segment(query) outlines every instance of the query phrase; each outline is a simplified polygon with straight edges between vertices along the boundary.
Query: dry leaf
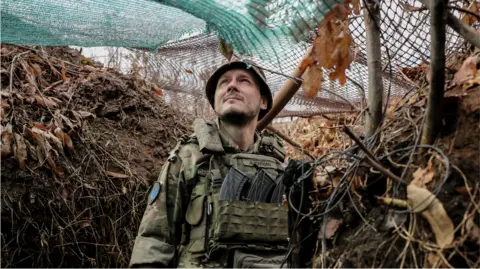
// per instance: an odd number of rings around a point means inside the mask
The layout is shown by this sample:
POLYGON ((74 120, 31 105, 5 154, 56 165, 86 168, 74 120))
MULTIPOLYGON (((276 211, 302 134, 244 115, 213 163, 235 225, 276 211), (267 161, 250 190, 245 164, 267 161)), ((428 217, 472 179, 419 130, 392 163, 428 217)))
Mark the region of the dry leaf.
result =
POLYGON ((12 155, 12 147, 13 137, 12 130, 12 126, 9 122, 3 131, 2 129, 1 138, 1 157, 3 158, 8 157, 11 153, 12 155))
POLYGON ((65 133, 64 132, 64 137, 63 135, 64 141, 63 139, 64 144, 67 148, 68 150, 73 151, 74 147, 73 149, 73 142, 69 135, 65 133))
MULTIPOLYGON (((43 97, 39 95, 35 95, 34 97, 38 105, 45 108, 54 108, 58 107, 58 103, 55 100, 56 98, 49 97, 45 96, 43 97)), ((61 100, 56 99, 59 101, 61 100)))
POLYGON ((413 175, 413 179, 410 184, 412 184, 422 188, 426 188, 426 184, 427 184, 432 181, 433 178, 435 174, 435 172, 431 162, 430 161, 427 167, 428 168, 421 168, 421 167, 416 170, 413 175))
POLYGON ((441 257, 441 254, 436 252, 429 252, 427 257, 427 261, 428 263, 430 268, 451 268, 451 267, 447 265, 441 257))
POLYGON ((74 114, 78 114, 82 119, 85 118, 90 117, 94 117, 94 114, 91 113, 86 111, 74 111, 74 114))
POLYGON ((311 65, 311 66, 307 68, 307 69, 303 75, 303 79, 302 87, 304 91, 304 96, 307 98, 312 98, 316 96, 320 90, 322 85, 323 76, 323 72, 322 68, 316 65, 311 65))
POLYGON ((360 13, 360 0, 352 0, 352 1, 354 12, 355 15, 359 15, 360 13))
POLYGON ((427 189, 421 188, 415 185, 409 184, 407 187, 407 195, 410 206, 413 208, 414 212, 419 213, 428 221, 435 235, 437 244, 442 248, 452 243, 454 238, 454 226, 451 219, 450 219, 441 202, 429 191, 427 189))
POLYGON ((62 62, 61 65, 62 66, 61 73, 62 79, 64 82, 68 82, 69 80, 69 79, 66 74, 67 69, 66 68, 64 62, 62 62))
POLYGON ((82 220, 78 222, 79 227, 82 228, 90 227, 91 225, 91 220, 82 220))
POLYGON ((466 58, 460 69, 456 72, 454 76, 454 80, 457 85, 461 85, 467 81, 476 77, 480 76, 479 72, 477 69, 477 64, 480 60, 478 56, 473 56, 466 58))
POLYGON ((43 134, 44 137, 48 139, 48 140, 55 150, 59 151, 59 152, 63 151, 63 141, 62 141, 58 138, 52 133, 49 131, 45 131, 43 134))
POLYGON ((129 176, 124 174, 115 172, 107 171, 107 175, 111 176, 112 177, 121 179, 128 178, 129 178, 129 176))
MULTIPOLYGON (((344 220, 334 219, 332 218, 327 221, 325 234, 325 238, 328 239, 332 238, 335 234, 339 227, 342 225, 343 221, 344 220)), ((323 238, 323 233, 324 229, 322 228, 319 234, 319 238, 323 238)))
POLYGON ((480 228, 474 221, 474 215, 471 215, 465 224, 467 234, 470 239, 477 244, 480 245, 480 228))
MULTIPOLYGON (((465 12, 461 19, 462 22, 468 25, 472 25, 474 23, 478 21, 477 17, 469 14, 465 12)), ((464 9, 471 11, 474 13, 478 14, 480 11, 480 4, 477 3, 477 0, 473 0, 467 8, 467 5, 464 5, 464 9)))
POLYGON ((227 43, 222 39, 220 39, 219 42, 219 50, 225 58, 229 61, 230 61, 233 55, 233 49, 232 45, 227 43))
POLYGON ((23 169, 25 168, 25 163, 27 156, 27 150, 25 142, 23 136, 20 135, 16 133, 14 135, 15 140, 14 149, 14 156, 15 158, 19 163, 20 168, 23 169))

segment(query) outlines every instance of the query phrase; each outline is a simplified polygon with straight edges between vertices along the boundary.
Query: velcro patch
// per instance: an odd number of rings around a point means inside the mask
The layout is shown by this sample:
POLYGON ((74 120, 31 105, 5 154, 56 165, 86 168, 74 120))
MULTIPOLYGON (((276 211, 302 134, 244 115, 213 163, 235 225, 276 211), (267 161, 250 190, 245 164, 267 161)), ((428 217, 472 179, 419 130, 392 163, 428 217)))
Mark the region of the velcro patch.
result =
POLYGON ((155 182, 155 183, 148 197, 148 204, 150 204, 151 205, 158 197, 161 190, 161 186, 159 182, 155 182))

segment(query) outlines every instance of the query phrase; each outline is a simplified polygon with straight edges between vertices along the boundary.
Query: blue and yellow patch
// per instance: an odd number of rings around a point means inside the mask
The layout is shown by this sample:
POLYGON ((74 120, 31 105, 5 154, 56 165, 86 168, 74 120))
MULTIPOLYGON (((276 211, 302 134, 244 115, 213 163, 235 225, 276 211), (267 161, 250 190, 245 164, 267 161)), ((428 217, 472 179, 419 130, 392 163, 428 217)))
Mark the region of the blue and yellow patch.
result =
POLYGON ((153 187, 148 197, 148 204, 152 204, 158 197, 161 190, 161 186, 159 182, 156 182, 153 187))

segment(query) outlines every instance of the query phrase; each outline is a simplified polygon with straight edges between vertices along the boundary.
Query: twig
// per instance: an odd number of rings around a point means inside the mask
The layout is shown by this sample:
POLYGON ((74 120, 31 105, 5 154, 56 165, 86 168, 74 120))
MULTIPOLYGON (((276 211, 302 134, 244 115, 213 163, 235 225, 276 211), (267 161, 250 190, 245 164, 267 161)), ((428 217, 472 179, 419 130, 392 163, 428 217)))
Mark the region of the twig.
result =
POLYGON ((365 160, 368 163, 383 174, 396 181, 404 185, 406 185, 406 183, 397 176, 392 173, 392 172, 385 168, 379 163, 377 159, 355 135, 347 128, 349 127, 345 127, 343 130, 351 139, 355 141, 358 146, 366 153, 367 157, 365 160))
POLYGON ((445 21, 446 6, 444 0, 430 0, 430 4, 429 8, 431 13, 431 47, 431 54, 430 75, 431 79, 429 95, 428 94, 426 113, 425 115, 426 121, 423 127, 423 134, 421 140, 421 144, 432 144, 434 141, 437 135, 441 125, 441 114, 444 94, 445 68, 445 57, 446 19, 445 21))
POLYGON ((365 126, 366 124, 366 136, 369 137, 375 133, 380 124, 382 117, 383 88, 382 77, 381 45, 380 38, 381 34, 380 23, 380 4, 376 3, 376 1, 368 0, 363 0, 366 8, 364 12, 367 46, 368 85, 368 95, 367 97, 369 112, 366 117, 365 126))
MULTIPOLYGON (((474 45, 475 46, 480 48, 480 34, 479 34, 471 27, 461 22, 459 19, 449 12, 448 11, 447 18, 447 24, 467 41, 474 45)), ((433 0, 418 0, 421 2, 425 5, 430 8, 432 4, 431 1, 433 0)))
POLYGON ((473 16, 477 18, 477 20, 480 20, 480 14, 474 12, 460 7, 454 6, 448 6, 449 9, 454 9, 468 14, 473 16))

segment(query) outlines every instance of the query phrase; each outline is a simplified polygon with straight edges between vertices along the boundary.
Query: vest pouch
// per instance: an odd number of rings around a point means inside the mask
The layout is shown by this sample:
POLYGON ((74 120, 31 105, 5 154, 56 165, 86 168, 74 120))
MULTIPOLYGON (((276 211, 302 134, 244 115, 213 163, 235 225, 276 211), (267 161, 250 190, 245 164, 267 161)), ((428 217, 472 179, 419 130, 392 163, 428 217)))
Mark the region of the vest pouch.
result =
POLYGON ((216 200, 217 204, 214 225, 212 228, 213 238, 217 243, 256 243, 267 244, 271 243, 280 244, 284 244, 288 243, 288 211, 286 207, 271 203, 255 202, 248 202, 236 200, 216 200))
POLYGON ((207 196, 203 195, 197 195, 192 197, 188 207, 185 215, 187 223, 191 225, 190 238, 190 243, 188 247, 188 252, 193 253, 201 253, 205 251, 205 244, 206 240, 205 236, 206 232, 206 217, 204 217, 206 209, 206 200, 207 196))
POLYGON ((284 170, 282 163, 273 157, 263 155, 244 153, 239 153, 231 155, 231 164, 238 169, 244 173, 250 178, 254 177, 258 169, 261 169, 268 174, 273 179, 277 178, 284 170))

